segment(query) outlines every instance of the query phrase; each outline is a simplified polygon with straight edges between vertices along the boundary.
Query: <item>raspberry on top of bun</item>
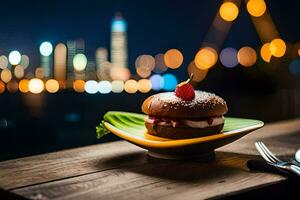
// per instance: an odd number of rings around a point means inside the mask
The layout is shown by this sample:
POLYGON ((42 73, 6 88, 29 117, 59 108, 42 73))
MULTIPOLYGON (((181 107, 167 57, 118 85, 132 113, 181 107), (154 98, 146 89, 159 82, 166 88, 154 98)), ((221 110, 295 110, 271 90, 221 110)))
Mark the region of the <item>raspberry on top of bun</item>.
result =
POLYGON ((149 134, 165 138, 180 139, 200 137, 219 133, 222 129, 224 125, 224 119, 223 115, 228 111, 226 103, 221 97, 215 95, 215 94, 197 90, 195 91, 190 83, 193 77, 193 74, 189 79, 177 85, 175 92, 166 92, 153 95, 147 98, 142 105, 142 111, 148 115, 145 119, 145 125, 149 134))

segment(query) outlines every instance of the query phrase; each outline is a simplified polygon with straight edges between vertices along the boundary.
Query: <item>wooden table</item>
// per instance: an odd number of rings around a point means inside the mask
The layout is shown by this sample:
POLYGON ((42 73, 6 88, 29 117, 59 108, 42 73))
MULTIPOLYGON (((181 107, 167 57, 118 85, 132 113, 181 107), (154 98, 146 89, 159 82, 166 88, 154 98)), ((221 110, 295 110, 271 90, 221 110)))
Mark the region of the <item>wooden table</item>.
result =
POLYGON ((113 142, 51 153, 0 162, 0 182, 1 194, 7 197, 12 197, 3 191, 9 191, 13 198, 22 197, 33 199, 134 199, 194 199, 217 198, 233 195, 284 182, 288 179, 280 175, 257 171, 249 171, 246 165, 247 160, 259 157, 254 145, 255 141, 262 140, 275 152, 280 156, 292 156, 300 145, 300 119, 268 124, 263 128, 254 132, 231 144, 217 150, 216 155, 216 160, 210 163, 200 163, 196 161, 180 161, 160 160, 148 157, 145 150, 124 141, 113 142))

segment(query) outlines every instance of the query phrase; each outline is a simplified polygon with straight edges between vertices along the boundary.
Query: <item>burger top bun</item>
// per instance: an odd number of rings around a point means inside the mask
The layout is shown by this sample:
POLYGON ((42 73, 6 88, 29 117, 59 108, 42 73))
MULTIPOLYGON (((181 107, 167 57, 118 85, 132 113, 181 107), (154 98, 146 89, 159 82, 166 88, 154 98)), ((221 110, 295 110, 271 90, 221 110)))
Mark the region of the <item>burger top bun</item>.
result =
POLYGON ((151 96, 146 99, 143 103, 142 107, 142 111, 148 115, 153 116, 171 118, 183 118, 188 119, 205 118, 219 116, 223 116, 228 110, 226 103, 223 99, 215 94, 197 90, 195 93, 195 98, 190 101, 185 101, 180 98, 176 96, 174 92, 169 92, 159 93, 151 96))

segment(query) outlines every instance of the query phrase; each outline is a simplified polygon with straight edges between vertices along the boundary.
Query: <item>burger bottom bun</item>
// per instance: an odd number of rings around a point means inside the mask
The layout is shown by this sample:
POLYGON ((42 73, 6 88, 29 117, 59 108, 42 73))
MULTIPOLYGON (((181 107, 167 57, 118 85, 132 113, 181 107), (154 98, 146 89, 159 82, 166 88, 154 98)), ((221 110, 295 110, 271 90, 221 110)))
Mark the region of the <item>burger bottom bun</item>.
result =
POLYGON ((178 127, 174 128, 174 127, 167 126, 153 125, 155 124, 145 122, 145 125, 148 131, 148 134, 164 138, 177 139, 188 139, 193 138, 206 136, 220 133, 222 131, 224 124, 203 128, 196 128, 178 127))

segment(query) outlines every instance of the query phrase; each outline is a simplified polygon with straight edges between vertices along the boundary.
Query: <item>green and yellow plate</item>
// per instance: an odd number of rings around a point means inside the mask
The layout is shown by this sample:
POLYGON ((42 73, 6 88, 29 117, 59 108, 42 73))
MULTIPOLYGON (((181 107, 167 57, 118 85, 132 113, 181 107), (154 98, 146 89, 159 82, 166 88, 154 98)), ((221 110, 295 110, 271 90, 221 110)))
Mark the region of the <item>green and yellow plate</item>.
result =
POLYGON ((261 127, 265 124, 262 121, 250 119, 237 118, 229 117, 225 117, 225 122, 224 127, 221 133, 217 133, 213 135, 188 139, 167 139, 154 136, 148 134, 144 125, 144 119, 146 115, 127 112, 111 111, 104 114, 104 126, 112 133, 121 138, 142 148, 147 149, 150 156, 161 158, 172 159, 198 158, 209 159, 213 157, 215 149, 230 143, 261 127))

